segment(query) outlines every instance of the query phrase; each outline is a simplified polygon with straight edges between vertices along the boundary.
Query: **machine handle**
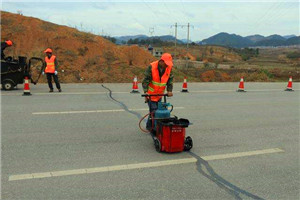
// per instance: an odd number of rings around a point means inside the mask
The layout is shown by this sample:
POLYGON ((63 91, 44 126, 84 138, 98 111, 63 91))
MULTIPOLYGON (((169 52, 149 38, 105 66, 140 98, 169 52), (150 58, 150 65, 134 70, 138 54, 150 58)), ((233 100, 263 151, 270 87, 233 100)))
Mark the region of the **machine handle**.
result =
POLYGON ((166 104, 167 100, 166 102, 166 96, 167 98, 168 94, 143 94, 140 96, 145 97, 158 96, 163 96, 164 97, 164 101, 166 104))
POLYGON ((140 96, 145 97, 158 96, 168 96, 168 94, 143 94, 140 96))

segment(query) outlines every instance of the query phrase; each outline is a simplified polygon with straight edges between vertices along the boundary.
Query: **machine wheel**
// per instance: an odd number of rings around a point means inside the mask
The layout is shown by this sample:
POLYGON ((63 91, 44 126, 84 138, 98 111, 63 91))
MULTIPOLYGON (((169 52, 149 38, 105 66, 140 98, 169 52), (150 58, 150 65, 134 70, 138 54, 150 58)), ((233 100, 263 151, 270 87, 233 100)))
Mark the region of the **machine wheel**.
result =
POLYGON ((189 151, 193 146, 193 142, 191 137, 189 136, 187 137, 186 138, 184 144, 184 151, 189 151))
POLYGON ((157 152, 161 152, 161 144, 159 140, 155 137, 154 138, 154 145, 157 152))
POLYGON ((12 90, 13 89, 15 85, 13 81, 9 79, 7 79, 3 81, 2 84, 2 88, 5 90, 12 90))

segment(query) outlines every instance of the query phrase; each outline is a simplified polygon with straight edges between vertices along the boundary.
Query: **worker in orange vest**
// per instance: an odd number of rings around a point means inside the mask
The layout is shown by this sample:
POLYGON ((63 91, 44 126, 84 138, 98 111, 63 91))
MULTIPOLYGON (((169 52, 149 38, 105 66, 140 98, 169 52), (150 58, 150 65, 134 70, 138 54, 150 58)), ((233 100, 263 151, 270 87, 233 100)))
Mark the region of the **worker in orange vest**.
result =
POLYGON ((8 47, 13 45, 12 41, 10 40, 8 40, 4 42, 1 42, 1 60, 5 60, 6 58, 5 57, 4 50, 8 47))
POLYGON ((46 73, 48 82, 48 87, 49 85, 50 91, 48 92, 53 92, 52 77, 53 76, 54 81, 59 92, 62 92, 58 78, 57 74, 59 73, 57 71, 58 67, 58 63, 55 55, 52 55, 52 49, 48 48, 43 52, 46 53, 45 62, 45 64, 46 66, 44 71, 43 74, 46 73))
MULTIPOLYGON (((142 82, 144 93, 151 94, 164 94, 165 88, 167 88, 167 93, 169 97, 173 96, 172 89, 173 91, 173 76, 174 78, 172 71, 173 63, 171 54, 167 53, 164 53, 159 60, 156 61, 151 63, 150 65, 146 70, 144 74, 145 76, 144 80, 142 82)), ((158 108, 158 102, 161 101, 162 96, 154 96, 149 98, 145 96, 145 102, 149 103, 148 104, 150 113, 155 112, 158 108)), ((150 120, 150 116, 149 116, 146 127, 150 132, 152 128, 152 120, 150 120)))

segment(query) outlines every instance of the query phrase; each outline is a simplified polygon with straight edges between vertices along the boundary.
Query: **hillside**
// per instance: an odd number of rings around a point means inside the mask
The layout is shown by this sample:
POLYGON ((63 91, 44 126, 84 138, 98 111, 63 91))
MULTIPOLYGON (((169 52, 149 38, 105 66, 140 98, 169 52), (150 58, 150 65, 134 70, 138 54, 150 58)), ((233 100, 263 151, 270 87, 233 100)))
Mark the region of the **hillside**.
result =
POLYGON ((44 50, 49 47, 53 49, 58 58, 60 69, 65 71, 60 75, 63 82, 79 82, 81 79, 84 82, 130 82, 134 75, 141 75, 147 65, 155 59, 152 55, 143 49, 135 46, 127 47, 118 46, 103 38, 92 34, 81 32, 73 28, 58 25, 40 20, 35 18, 23 16, 6 12, 1 12, 1 41, 9 39, 14 43, 13 47, 5 49, 6 56, 25 56, 29 58, 34 56, 44 58, 44 50))
POLYGON ((254 43, 250 40, 241 36, 233 34, 230 34, 222 32, 202 41, 201 43, 203 44, 212 45, 217 45, 234 47, 239 48, 251 46, 250 45, 254 43))
POLYGON ((213 36, 208 38, 201 41, 200 44, 225 46, 239 48, 251 47, 268 46, 285 46, 300 45, 299 36, 295 36, 291 35, 286 37, 281 36, 276 34, 265 37, 261 35, 253 35, 245 37, 240 36, 235 34, 230 34, 222 32, 213 36))

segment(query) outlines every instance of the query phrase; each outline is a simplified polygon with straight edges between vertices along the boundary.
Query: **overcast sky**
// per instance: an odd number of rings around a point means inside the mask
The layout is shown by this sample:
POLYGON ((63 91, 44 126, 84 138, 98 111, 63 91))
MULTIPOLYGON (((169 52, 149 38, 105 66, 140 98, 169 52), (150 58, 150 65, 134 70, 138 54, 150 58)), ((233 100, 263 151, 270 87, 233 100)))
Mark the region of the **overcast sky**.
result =
MULTIPOLYGON (((140 34, 150 35, 149 29, 153 27, 154 31, 153 35, 175 35, 175 30, 173 26, 176 22, 180 25, 187 25, 189 22, 192 26, 190 30, 191 40, 195 41, 204 39, 220 32, 225 32, 238 34, 244 36, 256 34, 260 34, 266 36, 273 34, 287 35, 292 34, 299 35, 299 12, 300 6, 298 0, 265 0, 261 1, 257 0, 234 0, 230 1, 220 0, 214 2, 197 0, 191 1, 180 0, 132 1, 113 1, 79 1, 73 0, 73 2, 67 1, 60 2, 55 0, 49 1, 41 1, 31 0, 16 1, 3 0, 1 10, 17 13, 18 9, 22 12, 24 16, 30 16, 38 18, 58 24, 65 25, 92 32, 96 34, 103 34, 113 36, 135 35, 140 34)), ((178 26, 178 39, 185 39, 187 34, 187 27, 178 26)))

